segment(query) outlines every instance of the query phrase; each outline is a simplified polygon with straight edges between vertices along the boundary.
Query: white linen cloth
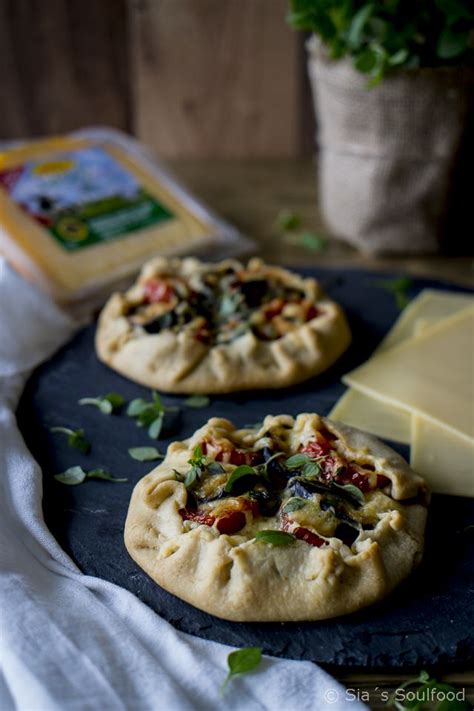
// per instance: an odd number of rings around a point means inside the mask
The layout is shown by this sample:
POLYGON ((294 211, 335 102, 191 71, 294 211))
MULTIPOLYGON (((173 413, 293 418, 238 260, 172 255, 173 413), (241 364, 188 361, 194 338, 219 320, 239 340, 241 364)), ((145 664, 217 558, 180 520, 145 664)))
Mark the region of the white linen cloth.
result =
POLYGON ((41 507, 42 487, 41 470, 29 453, 16 426, 14 411, 29 371, 67 341, 78 326, 44 295, 20 278, 0 258, 0 711, 66 711, 73 710, 114 711, 143 711, 203 709, 260 709, 297 711, 329 709, 359 711, 367 707, 346 697, 345 689, 315 664, 266 657, 256 671, 232 680, 223 699, 218 693, 226 675, 229 647, 180 633, 127 591, 101 579, 82 574, 57 543, 44 524, 41 507))

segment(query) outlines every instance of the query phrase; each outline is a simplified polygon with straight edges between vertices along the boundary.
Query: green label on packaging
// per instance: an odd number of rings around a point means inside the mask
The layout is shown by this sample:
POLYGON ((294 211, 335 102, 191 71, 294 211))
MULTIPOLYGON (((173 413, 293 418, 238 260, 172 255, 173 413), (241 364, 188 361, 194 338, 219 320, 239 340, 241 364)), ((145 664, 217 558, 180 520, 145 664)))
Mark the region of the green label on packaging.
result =
POLYGON ((22 165, 0 173, 0 186, 6 189, 12 199, 36 221, 46 228, 62 247, 68 251, 75 251, 91 245, 112 240, 172 218, 173 213, 142 188, 133 174, 100 147, 88 147, 59 154, 50 159, 32 160, 22 165))

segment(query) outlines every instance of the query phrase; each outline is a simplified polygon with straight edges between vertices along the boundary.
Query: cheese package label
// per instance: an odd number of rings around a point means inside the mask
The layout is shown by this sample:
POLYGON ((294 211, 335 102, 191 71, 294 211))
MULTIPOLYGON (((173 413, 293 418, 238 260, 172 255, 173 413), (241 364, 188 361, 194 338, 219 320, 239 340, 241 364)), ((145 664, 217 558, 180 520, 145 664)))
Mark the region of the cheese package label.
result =
POLYGON ((0 172, 0 185, 17 205, 36 222, 43 226, 62 248, 68 251, 76 251, 100 242, 106 242, 124 235, 170 219, 174 214, 149 193, 131 172, 100 146, 90 146, 60 153, 44 158, 39 157, 0 172))
POLYGON ((0 252, 20 274, 42 288, 62 304, 89 312, 107 298, 112 290, 126 288, 145 262, 156 256, 204 255, 211 250, 213 258, 231 256, 249 248, 250 242, 233 227, 218 217, 183 187, 132 138, 111 129, 93 127, 65 136, 43 139, 18 145, 3 146, 0 152, 0 252))

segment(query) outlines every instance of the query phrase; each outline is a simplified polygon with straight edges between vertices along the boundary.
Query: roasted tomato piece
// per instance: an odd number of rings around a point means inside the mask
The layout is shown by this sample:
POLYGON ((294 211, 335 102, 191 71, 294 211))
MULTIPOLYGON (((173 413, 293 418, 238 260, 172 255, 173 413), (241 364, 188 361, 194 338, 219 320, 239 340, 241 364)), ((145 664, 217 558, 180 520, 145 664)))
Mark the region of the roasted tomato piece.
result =
POLYGON ((387 486, 387 485, 391 483, 391 480, 387 477, 385 475, 377 474, 377 478, 376 483, 377 488, 383 488, 387 486))
POLYGON ((246 525, 246 517, 244 512, 236 510, 225 513, 217 519, 216 527, 221 534, 226 534, 230 535, 238 532, 246 525))
POLYGON ((190 520, 204 525, 211 526, 215 523, 215 517, 205 512, 194 511, 190 511, 187 509, 180 509, 179 513, 184 520, 190 520))
POLYGON ((317 317, 320 313, 318 309, 314 305, 310 305, 308 309, 306 315, 306 321, 309 321, 317 317))
POLYGON ((150 303, 157 303, 161 302, 168 303, 172 300, 175 295, 173 287, 166 282, 155 279, 150 279, 145 283, 144 287, 146 300, 150 303))
POLYGON ((281 298, 275 298, 268 303, 263 310, 264 315, 267 320, 270 320, 281 313, 285 305, 285 301, 281 298))
POLYGON ((316 458, 327 455, 330 451, 331 447, 330 443, 321 436, 317 440, 309 442, 303 447, 299 450, 312 458, 316 458))
POLYGON ((215 459, 222 462, 232 464, 238 466, 245 464, 252 466, 256 465, 262 461, 262 454, 260 451, 254 452, 237 448, 232 449, 223 449, 217 452, 215 459))
POLYGON ((327 542, 316 534, 303 527, 298 527, 290 532, 298 539, 302 540, 309 544, 313 546, 320 547, 327 542))
POLYGON ((367 475, 362 474, 358 471, 350 467, 345 467, 336 477, 337 483, 344 484, 351 484, 355 486, 365 493, 374 488, 371 473, 367 471, 367 475))

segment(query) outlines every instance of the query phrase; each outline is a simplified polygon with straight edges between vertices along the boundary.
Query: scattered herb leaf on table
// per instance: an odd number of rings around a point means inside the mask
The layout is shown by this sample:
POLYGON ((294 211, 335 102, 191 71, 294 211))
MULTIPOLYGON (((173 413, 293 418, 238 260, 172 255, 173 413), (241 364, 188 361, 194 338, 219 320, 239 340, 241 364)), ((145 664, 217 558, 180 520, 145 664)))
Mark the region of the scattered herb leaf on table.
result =
POLYGON ((50 428, 51 433, 61 433, 67 435, 68 439, 68 445, 73 448, 79 449, 81 451, 86 454, 91 450, 91 446, 87 439, 86 439, 84 430, 82 429, 73 430, 69 428, 59 426, 50 428))
POLYGON ((87 397, 79 399, 79 405, 90 405, 95 406, 104 414, 111 414, 119 409, 123 406, 125 399, 118 393, 111 392, 104 396, 92 397, 87 397))

